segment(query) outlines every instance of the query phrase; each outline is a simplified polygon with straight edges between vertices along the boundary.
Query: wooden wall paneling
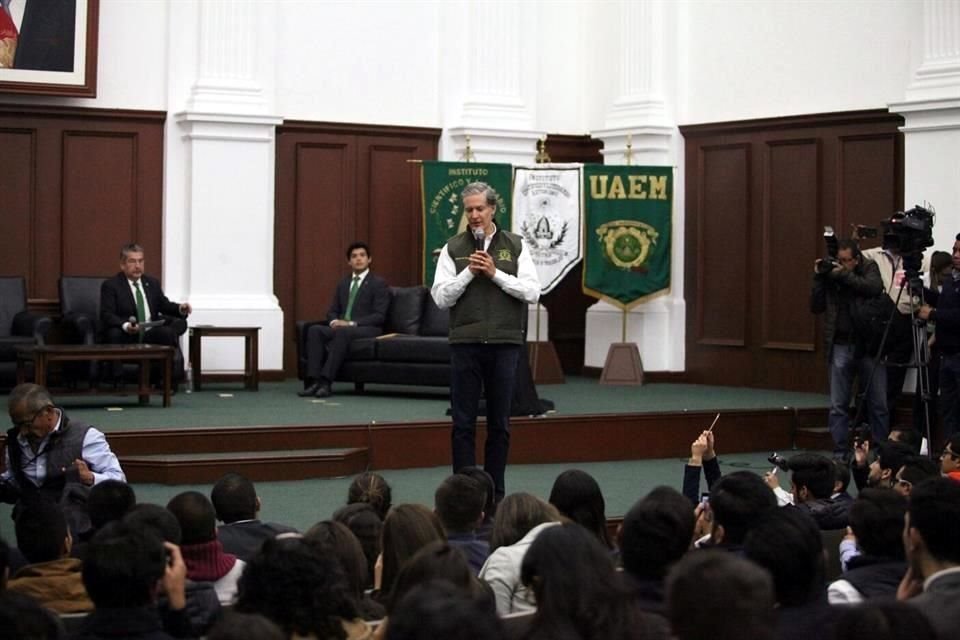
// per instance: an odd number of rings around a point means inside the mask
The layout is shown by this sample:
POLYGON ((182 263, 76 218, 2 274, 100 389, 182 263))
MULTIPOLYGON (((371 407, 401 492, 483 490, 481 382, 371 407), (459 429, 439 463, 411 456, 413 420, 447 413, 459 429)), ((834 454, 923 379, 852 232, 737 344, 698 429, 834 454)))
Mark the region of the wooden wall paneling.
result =
POLYGON ((748 267, 751 248, 750 235, 750 146, 745 144, 701 148, 700 173, 702 190, 697 206, 696 268, 698 313, 696 334, 698 343, 705 345, 736 347, 746 347, 748 286, 751 274, 748 267))
POLYGON ((688 309, 687 368, 689 380, 706 383, 758 386, 823 392, 826 388, 821 322, 808 311, 813 261, 824 254, 823 225, 832 225, 840 237, 849 237, 851 223, 874 224, 903 206, 903 150, 900 117, 879 110, 680 127, 686 139, 687 186, 686 291, 688 309), (722 259, 744 251, 743 238, 748 242, 746 290, 730 286, 717 290, 716 270, 727 275, 740 270, 742 263, 723 265, 722 259), (719 301, 730 299, 725 308, 719 301))
POLYGON ((440 133, 437 129, 334 123, 288 122, 277 129, 275 288, 285 317, 284 369, 289 376, 295 373, 295 321, 323 318, 338 280, 348 271, 344 251, 353 240, 367 240, 374 255, 374 269, 394 285, 407 285, 419 282, 420 222, 419 172, 407 159, 435 160, 440 133))
POLYGON ((295 211, 293 243, 288 249, 294 262, 294 296, 290 307, 298 319, 315 319, 324 317, 337 282, 344 274, 346 259, 341 248, 345 248, 356 234, 356 201, 353 183, 356 163, 349 136, 316 136, 312 141, 295 144, 295 211))
POLYGON ((28 283, 33 279, 31 254, 33 233, 34 190, 36 163, 36 133, 28 129, 4 128, 0 130, 0 176, 0 208, 2 220, 2 231, 0 235, 0 275, 11 276, 18 275, 27 278, 28 283))
POLYGON ((24 247, 15 251, 18 273, 28 274, 28 294, 34 307, 56 306, 58 278, 66 272, 76 275, 106 275, 117 270, 119 244, 135 239, 146 247, 150 272, 161 273, 163 123, 166 114, 155 112, 13 105, 0 105, 0 132, 17 131, 32 138, 29 146, 8 139, 2 144, 4 160, 19 168, 8 173, 2 182, 16 193, 3 201, 5 209, 10 202, 11 228, 24 247), (132 220, 137 237, 128 236, 128 222, 132 220), (24 214, 29 221, 28 237, 24 240, 24 214), (22 169, 31 173, 28 183, 21 173, 22 169), (121 232, 123 240, 115 242, 121 232))
POLYGON ((758 382, 764 386, 787 389, 801 388, 824 375, 820 361, 806 356, 816 349, 816 318, 807 309, 812 273, 812 256, 816 256, 823 239, 818 226, 821 204, 821 159, 819 139, 813 138, 787 138, 777 137, 764 143, 762 238, 758 244, 762 260, 757 269, 762 292, 758 305, 760 330, 754 364, 758 382))
POLYGON ((396 286, 411 286, 420 283, 420 259, 422 243, 418 164, 407 162, 411 159, 423 160, 425 155, 422 141, 378 137, 362 138, 358 138, 358 175, 365 182, 358 184, 358 218, 366 227, 358 230, 357 237, 366 239, 375 255, 374 264, 378 272, 390 275, 390 284, 396 286))

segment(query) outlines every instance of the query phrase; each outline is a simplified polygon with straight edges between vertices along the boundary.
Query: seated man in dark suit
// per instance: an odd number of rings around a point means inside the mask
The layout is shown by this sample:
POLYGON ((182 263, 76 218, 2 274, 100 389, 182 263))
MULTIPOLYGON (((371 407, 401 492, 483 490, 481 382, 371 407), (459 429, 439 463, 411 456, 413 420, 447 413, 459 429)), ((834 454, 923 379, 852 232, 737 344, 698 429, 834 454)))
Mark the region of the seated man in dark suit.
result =
MULTIPOLYGON (((111 344, 129 344, 139 342, 177 347, 179 337, 187 330, 184 318, 192 312, 190 304, 173 302, 166 297, 158 280, 144 274, 144 251, 140 245, 131 243, 121 248, 120 272, 104 282, 101 288, 100 319, 104 341, 111 344), (164 325, 141 331, 141 322, 167 320, 164 325)), ((180 379, 180 372, 174 372, 174 379, 180 379)))
POLYGON ((228 473, 219 479, 211 491, 211 498, 217 517, 224 524, 217 529, 217 536, 225 552, 236 555, 240 559, 247 562, 257 553, 265 540, 272 538, 281 533, 295 533, 296 529, 288 526, 262 521, 257 518, 261 507, 261 502, 253 484, 248 478, 236 473, 228 473))
POLYGON ((307 331, 306 343, 307 357, 306 388, 298 394, 302 397, 315 396, 321 398, 332 396, 331 385, 341 365, 348 354, 351 341, 357 338, 374 337, 381 334, 390 301, 390 291, 384 279, 371 273, 369 269, 372 259, 369 248, 364 242, 355 242, 347 248, 347 259, 353 274, 342 279, 338 284, 324 323, 313 325, 307 331))

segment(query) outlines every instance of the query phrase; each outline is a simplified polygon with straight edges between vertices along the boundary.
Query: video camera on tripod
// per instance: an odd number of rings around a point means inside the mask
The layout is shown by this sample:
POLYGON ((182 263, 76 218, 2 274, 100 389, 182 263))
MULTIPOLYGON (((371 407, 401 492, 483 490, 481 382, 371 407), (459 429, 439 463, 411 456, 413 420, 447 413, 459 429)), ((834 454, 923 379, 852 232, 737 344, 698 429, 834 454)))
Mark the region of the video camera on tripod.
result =
POLYGON ((881 223, 884 229, 884 248, 897 248, 903 262, 903 266, 911 294, 918 294, 922 289, 921 273, 922 269, 922 254, 926 248, 933 246, 934 241, 932 232, 935 220, 935 212, 916 204, 912 209, 896 213, 890 218, 881 223))

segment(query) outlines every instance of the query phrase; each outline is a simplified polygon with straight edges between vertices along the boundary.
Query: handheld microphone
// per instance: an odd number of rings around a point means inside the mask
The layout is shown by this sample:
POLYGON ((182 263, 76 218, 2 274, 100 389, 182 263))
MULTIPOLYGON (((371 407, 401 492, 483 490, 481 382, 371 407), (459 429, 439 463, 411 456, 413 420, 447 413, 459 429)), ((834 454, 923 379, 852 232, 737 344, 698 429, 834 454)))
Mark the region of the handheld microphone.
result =
POLYGON ((130 316, 128 319, 128 323, 131 325, 136 325, 138 324, 137 319, 135 316, 130 316))
POLYGON ((473 228, 472 233, 474 238, 475 250, 478 251, 484 251, 485 239, 485 232, 483 228, 473 228))

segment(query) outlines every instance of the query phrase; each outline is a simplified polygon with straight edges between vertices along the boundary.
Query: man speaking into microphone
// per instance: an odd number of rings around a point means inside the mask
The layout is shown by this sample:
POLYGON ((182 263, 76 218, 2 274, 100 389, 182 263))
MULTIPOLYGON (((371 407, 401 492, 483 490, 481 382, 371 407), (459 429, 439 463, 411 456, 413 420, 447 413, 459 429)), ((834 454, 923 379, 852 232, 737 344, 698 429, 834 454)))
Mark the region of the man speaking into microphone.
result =
POLYGON ((498 228, 494 219, 499 195, 488 185, 479 181, 466 185, 461 194, 468 230, 451 238, 439 254, 431 295, 440 308, 450 310, 450 324, 452 432, 453 471, 476 464, 475 427, 481 393, 486 393, 487 435, 484 454, 484 468, 494 479, 497 501, 505 495, 505 471, 509 447, 509 421, 513 389, 517 366, 525 336, 523 330, 527 304, 537 303, 540 287, 534 263, 520 236, 498 228))

